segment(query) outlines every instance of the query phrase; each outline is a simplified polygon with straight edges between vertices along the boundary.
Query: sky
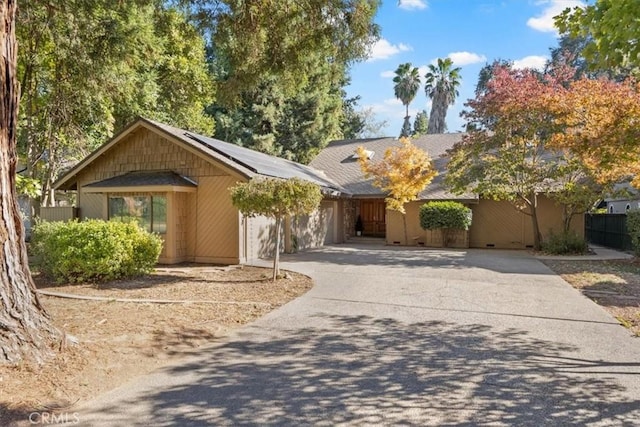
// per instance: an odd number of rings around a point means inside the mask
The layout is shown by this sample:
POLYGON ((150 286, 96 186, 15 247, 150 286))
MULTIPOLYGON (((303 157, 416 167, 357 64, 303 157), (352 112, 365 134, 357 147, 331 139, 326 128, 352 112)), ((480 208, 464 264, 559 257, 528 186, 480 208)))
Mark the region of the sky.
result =
POLYGON ((416 97, 409 106, 412 124, 417 112, 425 109, 430 112, 431 104, 424 91, 424 77, 429 63, 434 63, 437 58, 450 57, 456 66, 461 68, 462 83, 459 89, 460 96, 447 112, 447 127, 449 132, 463 131, 464 121, 460 116, 466 101, 473 98, 479 72, 483 66, 497 59, 511 60, 516 68, 542 68, 550 55, 550 49, 557 46, 557 33, 553 25, 553 17, 568 7, 585 6, 580 0, 383 0, 375 21, 381 28, 381 38, 372 48, 368 60, 355 64, 351 69, 351 83, 347 90, 348 97, 360 96, 360 109, 369 108, 375 113, 375 121, 385 121, 389 124, 382 130, 386 136, 399 136, 406 110, 400 101, 394 97, 393 82, 394 72, 399 64, 409 62, 420 69, 422 85, 416 97))

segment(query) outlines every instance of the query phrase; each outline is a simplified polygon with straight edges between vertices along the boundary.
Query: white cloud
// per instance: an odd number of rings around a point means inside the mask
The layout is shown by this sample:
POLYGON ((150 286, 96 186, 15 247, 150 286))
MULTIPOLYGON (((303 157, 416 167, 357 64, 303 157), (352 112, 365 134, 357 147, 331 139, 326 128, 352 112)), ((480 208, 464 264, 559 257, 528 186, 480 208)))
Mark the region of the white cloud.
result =
POLYGON ((529 68, 536 69, 542 71, 544 68, 548 58, 544 56, 532 55, 513 61, 513 69, 520 69, 529 68))
POLYGON ((539 16, 528 19, 527 24, 530 27, 538 31, 545 32, 558 32, 554 25, 554 17, 562 13, 567 8, 582 7, 586 4, 579 0, 542 0, 537 3, 546 6, 539 16))
POLYGON ((452 60, 455 65, 460 66, 468 65, 477 63, 486 62, 487 59, 485 55, 481 55, 465 51, 455 52, 449 53, 448 57, 452 60))
POLYGON ((395 72, 391 70, 387 70, 380 73, 380 77, 385 78, 391 78, 395 77, 395 72))
POLYGON ((366 61, 370 62, 378 60, 387 59, 401 52, 413 50, 410 46, 400 43, 397 45, 392 44, 387 40, 381 37, 374 45, 371 49, 369 57, 366 61))
POLYGON ((427 2, 424 0, 399 0, 398 5, 399 8, 407 10, 419 10, 426 9, 427 7, 427 2))

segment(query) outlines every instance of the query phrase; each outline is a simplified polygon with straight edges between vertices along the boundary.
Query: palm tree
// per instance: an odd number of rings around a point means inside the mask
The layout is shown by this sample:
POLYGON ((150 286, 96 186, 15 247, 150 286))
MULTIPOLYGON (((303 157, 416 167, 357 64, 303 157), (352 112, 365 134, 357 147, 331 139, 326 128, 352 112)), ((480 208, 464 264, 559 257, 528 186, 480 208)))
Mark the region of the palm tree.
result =
POLYGON ((437 65, 429 64, 429 70, 424 77, 426 78, 425 89, 426 94, 432 101, 432 106, 427 134, 444 133, 446 125, 445 123, 448 106, 453 104, 456 98, 459 94, 457 89, 461 82, 460 67, 452 68, 454 62, 449 58, 444 59, 438 58, 437 65))
POLYGON ((393 79, 394 84, 394 94, 402 103, 406 109, 405 120, 400 137, 406 137, 410 136, 411 130, 411 125, 409 121, 409 104, 415 97, 420 86, 420 77, 418 67, 412 67, 412 63, 405 63, 399 65, 396 71, 395 70, 396 75, 393 79))

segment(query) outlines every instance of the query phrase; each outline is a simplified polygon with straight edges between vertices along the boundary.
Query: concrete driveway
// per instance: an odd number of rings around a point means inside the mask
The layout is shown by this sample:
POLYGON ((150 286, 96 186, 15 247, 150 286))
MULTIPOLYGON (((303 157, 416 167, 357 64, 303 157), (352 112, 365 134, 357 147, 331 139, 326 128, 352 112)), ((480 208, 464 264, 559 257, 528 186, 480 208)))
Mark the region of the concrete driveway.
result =
POLYGON ((110 426, 283 425, 515 425, 520 426, 601 425, 640 426, 640 339, 635 339, 610 316, 525 252, 488 250, 433 250, 343 245, 284 257, 286 267, 312 275, 317 284, 309 293, 248 326, 199 355, 139 379, 94 400, 78 411, 81 424, 110 426))

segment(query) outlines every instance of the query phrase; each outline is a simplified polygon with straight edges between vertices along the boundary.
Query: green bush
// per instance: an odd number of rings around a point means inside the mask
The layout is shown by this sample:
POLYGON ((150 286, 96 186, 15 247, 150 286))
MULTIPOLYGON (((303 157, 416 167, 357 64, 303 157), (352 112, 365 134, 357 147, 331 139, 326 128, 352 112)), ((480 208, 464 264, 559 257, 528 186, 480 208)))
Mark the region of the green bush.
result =
POLYGON ((439 229, 449 229, 468 230, 472 221, 472 214, 471 209, 458 202, 446 201, 429 202, 421 206, 420 211, 420 224, 422 228, 426 230, 439 229))
POLYGON ((419 212, 421 228, 428 230, 441 229, 443 246, 447 248, 453 239, 453 232, 456 230, 468 230, 472 221, 472 213, 471 209, 458 202, 448 201, 433 201, 422 205, 419 212))
POLYGON ((636 256, 640 256, 640 210, 631 210, 627 212, 626 223, 627 227, 627 231, 631 238, 631 242, 636 256))
POLYGON ((140 275, 152 271, 157 261, 162 248, 162 239, 157 235, 149 233, 132 222, 126 223, 113 221, 89 220, 81 222, 40 222, 34 229, 32 240, 33 255, 40 259, 39 266, 41 272, 53 278, 58 282, 77 283, 91 281, 104 281, 140 275))
POLYGON ((578 254, 583 254, 587 252, 588 248, 587 242, 573 231, 564 231, 558 234, 551 232, 546 240, 542 244, 542 251, 549 254, 559 255, 578 254))

